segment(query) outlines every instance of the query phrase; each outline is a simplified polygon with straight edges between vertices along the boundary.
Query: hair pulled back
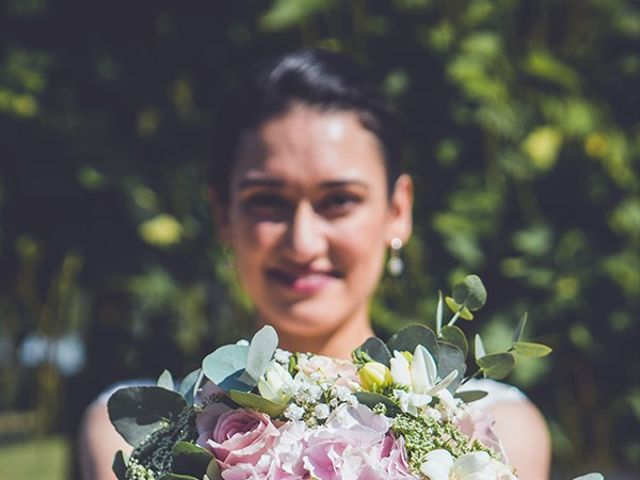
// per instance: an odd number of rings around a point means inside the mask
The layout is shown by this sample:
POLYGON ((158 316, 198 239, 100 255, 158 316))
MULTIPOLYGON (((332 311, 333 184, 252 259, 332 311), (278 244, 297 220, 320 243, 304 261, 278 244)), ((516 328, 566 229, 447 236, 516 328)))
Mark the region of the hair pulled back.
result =
POLYGON ((352 111, 357 115, 363 127, 372 132, 380 142, 386 169, 388 191, 391 192, 400 173, 400 148, 398 120, 395 112, 386 99, 368 77, 364 70, 344 55, 320 48, 306 48, 259 63, 251 75, 242 80, 235 94, 228 99, 214 137, 214 157, 210 165, 208 177, 220 200, 224 202, 228 200, 231 174, 237 154, 238 142, 242 133, 256 128, 266 121, 284 114, 296 103, 325 111, 352 111))

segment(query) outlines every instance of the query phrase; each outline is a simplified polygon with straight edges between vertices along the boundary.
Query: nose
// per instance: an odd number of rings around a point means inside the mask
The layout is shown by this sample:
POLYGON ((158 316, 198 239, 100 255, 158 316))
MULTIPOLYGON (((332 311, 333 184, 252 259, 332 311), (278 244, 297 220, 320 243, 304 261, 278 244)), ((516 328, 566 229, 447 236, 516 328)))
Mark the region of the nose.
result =
POLYGON ((306 202, 301 202, 297 206, 293 213, 289 223, 285 241, 285 247, 286 253, 289 259, 297 263, 308 263, 325 253, 327 246, 327 239, 324 230, 324 222, 314 209, 312 205, 306 202))

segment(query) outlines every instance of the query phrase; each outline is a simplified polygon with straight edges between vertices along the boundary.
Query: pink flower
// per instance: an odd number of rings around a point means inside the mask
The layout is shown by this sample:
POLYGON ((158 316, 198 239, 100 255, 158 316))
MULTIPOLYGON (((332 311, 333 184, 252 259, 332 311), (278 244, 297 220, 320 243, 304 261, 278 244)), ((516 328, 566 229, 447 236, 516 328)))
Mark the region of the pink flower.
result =
POLYGON ((494 419, 487 413, 476 409, 470 408, 464 414, 457 422, 458 425, 462 432, 469 437, 471 441, 478 441, 487 447, 491 448, 505 459, 505 454, 500 441, 493 429, 494 419))
POLYGON ((298 363, 298 367, 305 375, 310 376, 314 373, 320 374, 321 378, 326 381, 333 382, 338 386, 345 386, 349 387, 353 390, 352 386, 359 384, 359 378, 357 372, 357 367, 349 361, 318 355, 310 355, 312 356, 301 355, 298 363))
POLYGON ((389 420, 381 415, 376 415, 363 405, 354 407, 343 405, 336 409, 323 427, 314 430, 307 436, 307 446, 303 455, 304 465, 313 477, 329 480, 379 480, 390 478, 376 470, 380 463, 381 455, 385 450, 384 445, 386 435, 389 429, 389 420))
POLYGON ((266 478, 269 471, 272 467, 272 455, 270 451, 280 436, 280 432, 271 422, 270 417, 266 414, 246 409, 229 410, 222 404, 210 404, 196 421, 199 434, 196 444, 212 452, 223 470, 223 479, 228 480, 238 480, 266 478))

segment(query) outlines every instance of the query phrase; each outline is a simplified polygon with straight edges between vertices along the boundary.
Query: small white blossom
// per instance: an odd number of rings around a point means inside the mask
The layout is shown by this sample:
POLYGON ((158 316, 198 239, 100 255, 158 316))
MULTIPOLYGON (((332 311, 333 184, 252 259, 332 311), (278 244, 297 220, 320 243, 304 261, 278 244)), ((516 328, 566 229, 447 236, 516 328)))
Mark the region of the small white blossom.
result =
POLYGON ((247 340, 245 339, 241 339, 236 342, 236 345, 243 346, 249 346, 250 344, 251 343, 247 340))
POLYGON ((303 408, 293 403, 290 403, 283 413, 285 417, 292 421, 297 421, 301 419, 305 411, 303 408))
POLYGON ((319 403, 321 404, 317 404, 314 410, 314 416, 320 420, 325 419, 329 416, 330 412, 330 409, 328 405, 323 403, 319 403))
POLYGON ((290 352, 279 348, 277 348, 274 355, 274 359, 278 362, 282 364, 288 364, 291 354, 290 352))

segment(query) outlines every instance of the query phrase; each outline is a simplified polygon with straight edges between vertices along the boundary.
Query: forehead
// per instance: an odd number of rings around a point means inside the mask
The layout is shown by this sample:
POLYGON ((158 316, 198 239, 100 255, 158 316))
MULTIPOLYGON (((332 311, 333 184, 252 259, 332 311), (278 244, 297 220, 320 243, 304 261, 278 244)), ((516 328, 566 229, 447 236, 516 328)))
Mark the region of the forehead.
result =
POLYGON ((236 187, 239 182, 247 178, 275 177, 286 182, 309 184, 331 180, 352 178, 370 185, 385 184, 385 171, 384 162, 379 141, 370 131, 363 127, 356 113, 348 111, 324 111, 302 106, 294 106, 284 114, 266 121, 256 129, 244 133, 240 141, 237 160, 232 177, 232 188, 236 187))

